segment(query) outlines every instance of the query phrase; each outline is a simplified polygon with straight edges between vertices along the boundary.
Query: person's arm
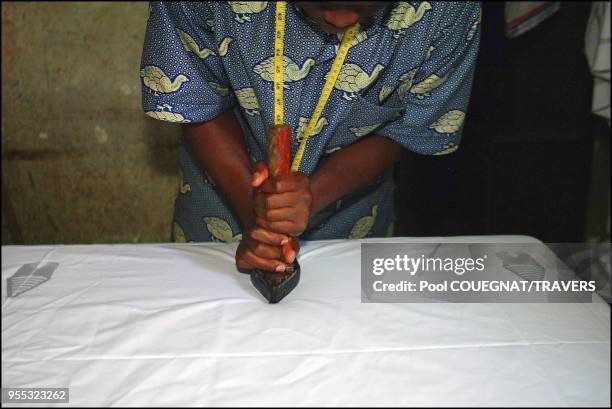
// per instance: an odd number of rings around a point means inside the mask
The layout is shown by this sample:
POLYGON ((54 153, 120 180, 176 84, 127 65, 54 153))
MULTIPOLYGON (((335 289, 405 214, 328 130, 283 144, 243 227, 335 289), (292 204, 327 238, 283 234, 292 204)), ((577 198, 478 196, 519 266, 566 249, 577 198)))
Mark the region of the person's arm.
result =
POLYGON ((395 141, 379 136, 371 135, 334 153, 318 167, 316 171, 309 177, 299 172, 293 172, 281 178, 265 180, 261 186, 261 192, 256 193, 255 199, 256 224, 274 232, 298 236, 307 228, 310 219, 329 204, 347 194, 373 183, 385 170, 401 157, 403 147, 395 141))
MULTIPOLYGON (((271 232, 255 224, 252 181, 254 169, 244 144, 242 130, 231 108, 211 121, 193 124, 183 124, 183 135, 199 162, 203 170, 207 172, 229 201, 242 226, 243 238, 236 253, 236 262, 239 269, 263 268, 261 269, 283 271, 285 266, 280 245, 290 240, 287 236, 271 232)), ((285 258, 286 263, 292 263, 295 254, 285 258)))
POLYGON ((183 135, 194 153, 203 169, 208 173, 230 202, 243 228, 250 228, 254 223, 254 216, 252 202, 252 193, 251 180, 253 168, 244 144, 242 130, 236 119, 234 112, 230 109, 212 120, 206 122, 189 124, 183 124, 183 135))
POLYGON ((399 144, 385 137, 373 135, 333 153, 324 161, 310 177, 310 187, 313 194, 312 215, 314 215, 331 203, 344 196, 365 186, 372 184, 389 167, 401 158, 403 147, 399 144))

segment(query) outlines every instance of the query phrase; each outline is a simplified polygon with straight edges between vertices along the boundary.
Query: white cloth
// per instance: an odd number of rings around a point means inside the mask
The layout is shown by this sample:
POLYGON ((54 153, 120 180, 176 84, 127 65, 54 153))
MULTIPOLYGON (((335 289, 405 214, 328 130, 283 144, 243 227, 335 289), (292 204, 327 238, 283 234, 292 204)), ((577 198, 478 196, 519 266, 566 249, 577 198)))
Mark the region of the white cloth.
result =
POLYGON ((299 258, 303 272, 299 286, 279 304, 268 305, 252 286, 248 276, 237 273, 234 266, 235 244, 184 244, 32 246, 2 246, 2 387, 70 387, 70 404, 74 406, 359 406, 610 406, 610 307, 607 303, 569 304, 452 304, 441 303, 367 304, 360 303, 360 242, 536 242, 521 236, 493 237, 403 238, 315 242, 304 243, 299 258), (60 263, 50 280, 16 297, 6 297, 6 282, 24 263, 60 263))
POLYGON ((610 13, 610 1, 602 1, 600 2, 593 2, 585 36, 585 51, 587 59, 594 81, 592 108, 592 112, 603 117, 608 119, 608 124, 610 124, 610 13))

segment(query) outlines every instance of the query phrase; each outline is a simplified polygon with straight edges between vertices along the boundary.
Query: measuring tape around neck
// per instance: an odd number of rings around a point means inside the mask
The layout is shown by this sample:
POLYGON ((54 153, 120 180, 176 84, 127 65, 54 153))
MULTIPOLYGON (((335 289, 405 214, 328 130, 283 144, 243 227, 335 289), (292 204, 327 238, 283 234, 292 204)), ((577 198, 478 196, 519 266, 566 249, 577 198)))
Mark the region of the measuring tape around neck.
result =
MULTIPOLYGON (((315 127, 328 100, 337 78, 348 53, 349 49, 358 29, 358 22, 348 29, 344 34, 331 68, 328 74, 320 96, 309 122, 304 132, 303 139, 299 146, 291 166, 292 171, 298 171, 303 157, 307 141, 314 131, 315 127)), ((283 59, 284 53, 284 40, 286 13, 286 1, 276 1, 275 26, 274 65, 274 122, 276 126, 284 123, 284 101, 283 97, 284 63, 283 59)))

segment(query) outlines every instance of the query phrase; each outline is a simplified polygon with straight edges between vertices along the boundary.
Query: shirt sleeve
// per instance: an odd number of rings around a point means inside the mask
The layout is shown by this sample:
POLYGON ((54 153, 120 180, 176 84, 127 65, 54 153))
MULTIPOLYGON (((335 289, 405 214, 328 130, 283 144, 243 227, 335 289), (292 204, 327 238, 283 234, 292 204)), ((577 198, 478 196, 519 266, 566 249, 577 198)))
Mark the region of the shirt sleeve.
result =
POLYGON ((479 2, 453 3, 448 5, 439 21, 437 30, 439 34, 426 51, 426 57, 422 64, 400 76, 396 90, 402 104, 402 115, 377 131, 375 134, 391 138, 409 150, 422 154, 447 154, 456 150, 460 142, 471 90, 475 64, 479 47, 481 10, 479 2))
POLYGON ((213 4, 205 2, 151 2, 149 6, 149 15, 141 60, 140 73, 142 92, 142 108, 147 115, 156 119, 172 122, 201 122, 211 120, 235 105, 235 98, 231 90, 222 62, 214 29, 213 4))

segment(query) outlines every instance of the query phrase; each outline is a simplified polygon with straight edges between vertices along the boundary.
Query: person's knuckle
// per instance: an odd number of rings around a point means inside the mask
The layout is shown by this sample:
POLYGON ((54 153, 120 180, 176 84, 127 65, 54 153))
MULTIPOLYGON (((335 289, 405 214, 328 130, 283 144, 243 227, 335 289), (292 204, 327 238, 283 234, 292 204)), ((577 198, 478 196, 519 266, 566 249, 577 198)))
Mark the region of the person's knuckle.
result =
POLYGON ((261 254, 265 252, 265 246, 260 242, 256 242, 253 247, 253 250, 255 254, 261 254))
POLYGON ((254 264, 255 260, 254 256, 249 249, 244 253, 242 260, 244 260, 242 261, 248 264, 254 264))
POLYGON ((252 239, 256 239, 259 233, 259 228, 257 227, 254 228, 249 230, 247 236, 247 238, 252 239))
POLYGON ((249 241, 248 246, 251 249, 253 249, 256 244, 260 242, 260 234, 257 232, 260 230, 258 230, 254 232, 253 235, 249 241))
POLYGON ((272 210, 267 210, 265 213, 266 220, 271 221, 273 221, 275 216, 275 212, 272 210))

